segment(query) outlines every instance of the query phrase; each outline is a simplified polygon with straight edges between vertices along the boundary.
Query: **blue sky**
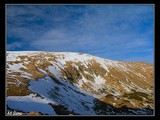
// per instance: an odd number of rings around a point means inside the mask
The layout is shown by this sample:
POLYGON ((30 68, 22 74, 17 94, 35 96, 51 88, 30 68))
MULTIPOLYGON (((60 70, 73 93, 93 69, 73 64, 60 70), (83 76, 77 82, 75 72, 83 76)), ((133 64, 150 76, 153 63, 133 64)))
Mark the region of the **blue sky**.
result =
POLYGON ((118 4, 110 5, 106 4, 100 5, 56 5, 6 5, 6 18, 7 34, 6 36, 7 50, 12 51, 40 51, 63 52, 81 52, 97 56, 108 59, 122 61, 140 61, 152 63, 154 62, 154 6, 151 4, 144 4, 140 5, 130 4, 126 5, 118 4))

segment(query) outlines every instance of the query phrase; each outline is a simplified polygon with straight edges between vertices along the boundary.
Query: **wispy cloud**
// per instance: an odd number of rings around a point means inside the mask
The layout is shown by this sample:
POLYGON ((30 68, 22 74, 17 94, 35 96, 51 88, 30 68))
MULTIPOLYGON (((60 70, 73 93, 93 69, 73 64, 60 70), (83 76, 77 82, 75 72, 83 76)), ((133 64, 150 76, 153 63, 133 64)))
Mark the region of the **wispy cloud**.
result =
POLYGON ((153 41, 153 5, 144 5, 37 5, 33 6, 29 5, 22 6, 20 5, 14 6, 11 5, 7 6, 7 46, 8 50, 17 50, 23 47, 22 50, 30 48, 32 50, 62 51, 83 52, 99 56, 105 58, 119 60, 141 60, 149 62, 153 62, 152 57, 144 57, 146 56, 153 55, 152 53, 154 48, 153 41), (23 43, 23 45, 17 45, 16 46, 17 42, 23 43), (14 44, 13 37, 21 40, 17 41, 14 38, 15 42, 14 44), (14 46, 12 48, 9 46, 14 46))
POLYGON ((14 50, 19 47, 22 47, 23 43, 17 42, 15 42, 7 45, 7 49, 12 50, 14 50))

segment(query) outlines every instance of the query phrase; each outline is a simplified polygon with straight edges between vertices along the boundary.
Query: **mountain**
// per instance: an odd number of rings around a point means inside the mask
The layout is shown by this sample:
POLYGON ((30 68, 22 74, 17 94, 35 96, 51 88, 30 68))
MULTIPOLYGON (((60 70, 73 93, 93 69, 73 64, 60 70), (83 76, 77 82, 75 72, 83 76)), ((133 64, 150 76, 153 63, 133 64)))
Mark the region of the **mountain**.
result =
POLYGON ((6 102, 7 114, 14 111, 16 114, 27 115, 153 115, 154 107, 154 67, 152 64, 140 62, 122 62, 105 59, 87 54, 82 53, 64 52, 52 52, 30 51, 7 51, 6 56, 6 102))

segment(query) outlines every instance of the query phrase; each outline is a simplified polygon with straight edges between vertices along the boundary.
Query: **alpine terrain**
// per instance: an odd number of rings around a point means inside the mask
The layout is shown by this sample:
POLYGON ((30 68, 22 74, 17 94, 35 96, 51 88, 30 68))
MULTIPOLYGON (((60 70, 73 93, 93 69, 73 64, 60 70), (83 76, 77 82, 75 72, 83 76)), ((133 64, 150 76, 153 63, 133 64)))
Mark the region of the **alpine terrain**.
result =
POLYGON ((7 115, 12 112, 18 115, 154 115, 154 68, 153 64, 146 63, 142 62, 122 62, 105 59, 87 54, 82 53, 66 52, 52 52, 30 51, 7 51, 6 54, 6 113, 7 115))

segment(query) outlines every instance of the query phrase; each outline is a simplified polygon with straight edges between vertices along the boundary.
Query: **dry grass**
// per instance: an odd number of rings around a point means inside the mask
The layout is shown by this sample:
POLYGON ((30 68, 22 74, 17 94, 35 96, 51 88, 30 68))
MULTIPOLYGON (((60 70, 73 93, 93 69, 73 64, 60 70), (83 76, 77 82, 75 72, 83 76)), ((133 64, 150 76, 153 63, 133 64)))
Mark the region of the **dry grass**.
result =
MULTIPOLYGON (((148 89, 153 91, 154 89, 154 71, 153 66, 152 64, 142 63, 143 62, 135 63, 128 63, 130 62, 120 63, 128 69, 132 70, 132 72, 123 70, 123 67, 121 70, 118 68, 112 66, 108 66, 108 68, 110 72, 109 73, 97 62, 94 60, 89 60, 88 63, 89 63, 86 68, 82 62, 69 61, 68 60, 64 66, 64 69, 59 68, 63 76, 67 78, 65 79, 71 83, 75 83, 79 82, 77 81, 82 79, 82 75, 88 80, 94 82, 94 75, 99 76, 100 76, 106 80, 108 85, 115 86, 115 90, 111 89, 110 91, 104 90, 102 90, 103 88, 98 91, 94 91, 94 89, 92 85, 88 82, 82 84, 82 89, 86 90, 89 89, 97 94, 100 94, 105 92, 108 93, 112 93, 116 90, 119 90, 123 95, 121 99, 113 99, 116 97, 111 94, 108 95, 103 98, 102 99, 103 102, 110 104, 116 103, 115 107, 119 107, 126 106, 130 108, 136 108, 130 103, 129 99, 133 101, 138 107, 142 107, 143 106, 142 102, 147 103, 152 106, 153 106, 153 102, 154 94, 150 94, 150 96, 148 96, 144 93, 137 92, 133 91, 129 93, 127 93, 125 89, 120 83, 121 82, 125 84, 130 86, 132 83, 138 86, 139 86, 145 90, 148 89), (146 78, 140 77, 142 76, 137 76, 138 73, 144 76, 146 78), (109 74, 107 76, 106 73, 107 73, 109 74), (126 97, 128 100, 125 100, 126 97), (85 73, 88 72, 89 74, 85 73), (127 77, 128 81, 126 79, 127 77), (146 98, 146 100, 143 99, 146 98)), ((50 61, 55 62, 57 57, 49 53, 39 53, 41 54, 36 54, 32 56, 20 56, 19 55, 20 61, 10 61, 7 63, 12 65, 14 64, 22 63, 28 69, 22 68, 19 69, 30 74, 33 79, 33 80, 37 80, 39 78, 43 78, 44 76, 43 74, 37 71, 37 67, 47 72, 48 75, 56 82, 60 84, 60 82, 48 71, 46 71, 47 67, 52 65, 50 61), (23 63, 25 61, 29 61, 28 64, 27 64, 23 63), (50 57, 48 59, 44 58, 46 57, 50 57)), ((21 80, 21 85, 15 85, 7 84, 7 94, 8 96, 15 95, 26 95, 31 93, 31 92, 28 88, 28 80, 25 79, 21 77, 19 72, 14 72, 7 74, 10 75, 16 75, 16 77, 20 82, 21 80)), ((16 80, 12 78, 7 78, 7 82, 13 82, 16 80)), ((135 89, 137 88, 132 88, 135 89)))
POLYGON ((40 115, 42 115, 38 112, 29 112, 27 115, 35 116, 40 115))
POLYGON ((7 80, 7 96, 23 96, 28 95, 32 93, 33 92, 29 90, 28 87, 28 80, 24 79, 24 78, 16 76, 15 78, 9 78, 5 79, 7 80), (21 84, 18 85, 17 78, 21 83, 21 84), (9 82, 13 82, 17 84, 9 84, 9 82))

